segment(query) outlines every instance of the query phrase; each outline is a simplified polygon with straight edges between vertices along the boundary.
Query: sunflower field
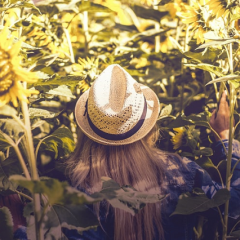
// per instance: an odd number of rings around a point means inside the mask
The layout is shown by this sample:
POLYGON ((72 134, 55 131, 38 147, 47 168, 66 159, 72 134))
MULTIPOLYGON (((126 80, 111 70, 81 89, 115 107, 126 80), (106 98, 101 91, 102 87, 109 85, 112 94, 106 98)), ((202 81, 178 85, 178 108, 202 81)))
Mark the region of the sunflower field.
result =
POLYGON ((22 203, 28 239, 34 240, 53 239, 66 239, 61 227, 81 231, 99 226, 98 218, 84 205, 106 200, 114 207, 121 208, 135 215, 146 203, 159 201, 164 196, 140 194, 131 187, 122 187, 109 178, 103 178, 103 190, 90 196, 71 187, 65 176, 64 160, 74 149, 76 141, 76 124, 74 116, 74 107, 79 96, 88 89, 96 78, 108 65, 116 63, 122 66, 138 81, 152 88, 158 96, 161 104, 161 110, 158 122, 162 134, 157 146, 165 151, 175 152, 196 162, 208 172, 214 180, 220 181, 225 188, 215 199, 209 199, 201 193, 197 192, 185 195, 179 202, 177 213, 184 215, 198 213, 198 221, 194 229, 196 240, 240 239, 240 219, 227 219, 229 205, 231 176, 236 166, 231 168, 231 148, 233 139, 240 139, 240 103, 239 98, 240 76, 240 2, 235 0, 66 0, 0 0, 0 234, 0 240, 14 240, 14 213, 10 211, 4 199, 17 197, 22 203), (227 150, 227 161, 221 161, 217 166, 213 164, 211 145, 213 141, 212 131, 209 120, 213 110, 218 108, 219 99, 225 89, 228 93, 230 112, 229 152, 227 150), (214 208, 219 211, 210 212, 214 208))

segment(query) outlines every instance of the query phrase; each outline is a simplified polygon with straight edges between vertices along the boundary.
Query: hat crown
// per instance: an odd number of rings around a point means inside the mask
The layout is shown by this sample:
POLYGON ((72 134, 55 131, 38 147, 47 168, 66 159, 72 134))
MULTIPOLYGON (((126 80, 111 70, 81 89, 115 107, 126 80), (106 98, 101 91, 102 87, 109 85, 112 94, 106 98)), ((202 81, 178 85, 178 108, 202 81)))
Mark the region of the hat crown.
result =
POLYGON ((143 94, 139 85, 130 75, 130 74, 117 64, 114 64, 107 67, 99 76, 95 81, 91 88, 90 87, 88 102, 88 113, 89 117, 95 126, 102 131, 111 134, 121 134, 126 132, 133 128, 140 119, 143 111, 144 105, 144 98, 143 94))

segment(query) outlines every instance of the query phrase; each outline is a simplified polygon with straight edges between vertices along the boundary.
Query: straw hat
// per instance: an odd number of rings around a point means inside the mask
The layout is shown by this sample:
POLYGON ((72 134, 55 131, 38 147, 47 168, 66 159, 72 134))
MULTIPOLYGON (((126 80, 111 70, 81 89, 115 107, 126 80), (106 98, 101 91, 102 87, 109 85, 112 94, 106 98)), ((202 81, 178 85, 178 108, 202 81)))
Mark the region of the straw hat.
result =
POLYGON ((156 95, 149 87, 139 83, 131 77, 129 73, 125 71, 122 67, 117 64, 114 64, 107 67, 98 77, 94 82, 90 89, 82 94, 76 104, 75 113, 77 123, 83 132, 91 139, 102 144, 109 145, 120 145, 129 144, 142 138, 152 129, 155 124, 159 114, 160 108, 158 97, 156 95))

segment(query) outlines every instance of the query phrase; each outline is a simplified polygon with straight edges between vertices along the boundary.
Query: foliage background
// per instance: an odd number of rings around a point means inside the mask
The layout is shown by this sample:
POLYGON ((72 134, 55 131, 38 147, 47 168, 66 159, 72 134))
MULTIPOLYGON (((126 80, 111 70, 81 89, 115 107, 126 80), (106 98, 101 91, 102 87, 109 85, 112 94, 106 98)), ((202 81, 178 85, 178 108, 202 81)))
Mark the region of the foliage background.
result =
MULTIPOLYGON (((233 1, 227 5, 219 1, 200 2, 173 0, 134 0, 130 1, 102 0, 82 1, 78 0, 38 1, 22 1, 10 0, 1 2, 1 27, 7 26, 15 41, 22 40, 20 55, 22 59, 21 64, 23 68, 36 73, 39 81, 28 84, 28 89, 38 90, 39 94, 32 95, 29 99, 29 114, 39 177, 51 177, 50 179, 34 183, 13 176, 9 182, 9 177, 16 174, 21 175, 22 171, 16 156, 15 145, 21 150, 23 157, 27 163, 28 156, 23 136, 24 132, 16 123, 15 115, 22 119, 22 111, 20 107, 14 107, 11 103, 0 109, 0 156, 1 160, 0 177, 0 187, 2 196, 18 192, 25 201, 24 196, 38 193, 47 195, 49 204, 65 204, 70 195, 73 202, 80 203, 76 192, 57 180, 65 180, 62 162, 73 150, 76 142, 76 125, 73 112, 76 101, 81 94, 90 87, 95 78, 110 64, 117 63, 126 69, 136 80, 149 86, 156 92, 161 103, 161 113, 158 121, 161 137, 158 142, 158 147, 167 151, 176 152, 197 162, 209 172, 214 180, 225 179, 226 175, 224 162, 216 167, 211 161, 212 152, 211 147, 213 139, 208 121, 212 111, 216 107, 223 88, 230 90, 227 80, 235 86, 235 138, 240 139, 238 123, 239 119, 239 94, 238 90, 239 68, 239 22, 238 5, 233 1), (49 182, 51 191, 56 184, 61 194, 57 197, 52 193, 48 193, 49 182), (230 65, 228 44, 232 45, 234 69, 230 65), (211 84, 205 85, 218 77, 226 77, 211 84), (14 141, 11 145, 7 139, 6 134, 14 141), (218 11, 214 11, 213 5, 217 7, 218 11), (67 198, 62 199, 63 192, 67 198)), ((203 229, 210 230, 209 216, 204 214, 200 216, 203 229)), ((103 196, 95 196, 91 199, 86 198, 81 203, 89 203, 102 200, 103 196)), ((200 233, 196 230, 196 239, 207 239, 206 232, 200 233)), ((31 222, 30 212, 25 211, 26 215, 31 222)), ((96 227, 96 218, 90 223, 96 227)), ((63 236, 59 227, 59 240, 63 236)), ((49 209, 49 219, 54 219, 49 209)), ((61 220, 58 226, 63 226, 61 220)), ((129 211, 136 208, 132 206, 129 211)), ((81 204, 79 211, 83 208, 81 204)), ((47 212, 46 207, 43 214, 47 212)))

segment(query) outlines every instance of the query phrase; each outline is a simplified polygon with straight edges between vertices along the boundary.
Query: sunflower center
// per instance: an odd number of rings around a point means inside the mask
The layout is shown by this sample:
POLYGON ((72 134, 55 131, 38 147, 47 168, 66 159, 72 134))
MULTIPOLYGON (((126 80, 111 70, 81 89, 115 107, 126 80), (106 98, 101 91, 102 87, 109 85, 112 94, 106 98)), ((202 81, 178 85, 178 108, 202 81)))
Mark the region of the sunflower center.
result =
POLYGON ((8 92, 10 89, 14 84, 12 69, 12 65, 10 61, 10 57, 8 53, 5 51, 0 49, 0 96, 1 96, 8 92))

